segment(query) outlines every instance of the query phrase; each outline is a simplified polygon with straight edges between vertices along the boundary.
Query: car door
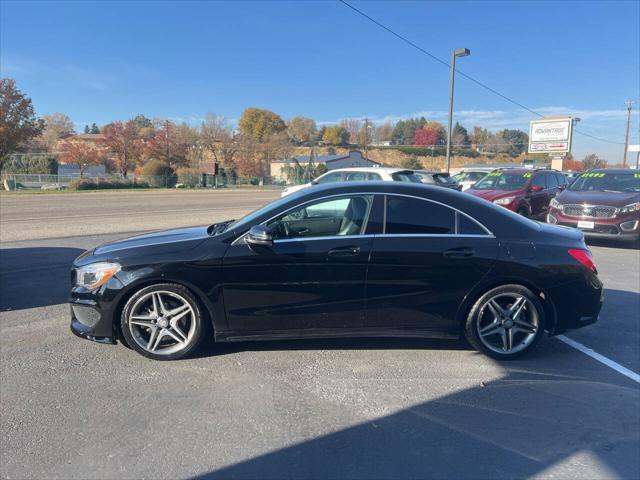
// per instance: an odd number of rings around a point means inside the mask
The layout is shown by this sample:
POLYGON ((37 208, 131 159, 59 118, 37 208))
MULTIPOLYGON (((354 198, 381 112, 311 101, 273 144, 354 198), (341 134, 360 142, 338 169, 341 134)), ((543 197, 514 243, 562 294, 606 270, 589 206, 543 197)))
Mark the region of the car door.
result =
POLYGON ((546 172, 537 172, 533 174, 528 195, 529 202, 531 209, 531 216, 538 216, 544 213, 548 210, 548 204, 550 200, 547 185, 546 176, 546 172), (540 191, 534 191, 533 187, 539 187, 540 191))
POLYGON ((396 195, 386 195, 386 220, 382 234, 375 236, 371 252, 367 283, 367 296, 365 324, 369 329, 384 331, 420 330, 454 335, 460 330, 454 319, 457 309, 465 296, 491 268, 498 254, 498 243, 492 234, 468 216, 444 205, 420 198, 396 195))
POLYGON ((361 328, 363 324, 365 287, 367 263, 373 237, 365 234, 373 202, 373 195, 347 195, 317 200, 290 210, 266 222, 274 237, 273 246, 247 245, 241 237, 227 250, 223 262, 223 293, 228 326, 234 332, 248 336, 253 332, 296 333, 300 335, 328 329, 361 328))

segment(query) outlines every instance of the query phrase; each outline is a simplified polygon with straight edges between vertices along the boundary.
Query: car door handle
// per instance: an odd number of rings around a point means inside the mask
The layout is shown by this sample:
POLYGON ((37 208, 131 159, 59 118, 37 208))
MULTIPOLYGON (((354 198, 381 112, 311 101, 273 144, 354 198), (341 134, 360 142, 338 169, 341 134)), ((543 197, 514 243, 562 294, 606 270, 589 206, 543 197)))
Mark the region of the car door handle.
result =
POLYGON ((341 247, 329 250, 328 255, 331 256, 354 256, 359 255, 360 251, 360 247, 352 246, 347 247, 341 247))
POLYGON ((458 247, 447 250, 443 253, 444 256, 450 258, 465 258, 474 256, 475 252, 473 248, 469 247, 458 247))

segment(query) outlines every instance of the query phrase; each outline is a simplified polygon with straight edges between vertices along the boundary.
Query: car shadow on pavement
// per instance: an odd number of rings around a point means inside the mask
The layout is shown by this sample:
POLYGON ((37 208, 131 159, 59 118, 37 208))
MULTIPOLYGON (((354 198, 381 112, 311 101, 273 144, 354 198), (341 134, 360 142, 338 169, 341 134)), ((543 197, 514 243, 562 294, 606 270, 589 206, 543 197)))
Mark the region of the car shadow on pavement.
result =
POLYGON ((84 251, 76 248, 58 247, 30 247, 28 248, 10 248, 0 249, 0 311, 18 310, 66 303, 69 295, 70 269, 73 260, 84 251))
POLYGON ((437 339, 415 338, 394 338, 390 337, 374 338, 359 337, 355 338, 305 339, 285 340, 251 341, 216 343, 212 341, 204 345, 194 354, 194 358, 218 356, 248 351, 291 351, 314 350, 392 350, 396 349, 411 350, 474 350, 464 339, 441 340, 437 339))
MULTIPOLYGON (((556 371, 545 372, 536 365, 541 359, 526 359, 509 362, 503 377, 419 404, 373 420, 360 420, 351 427, 319 435, 309 431, 310 439, 196 476, 193 480, 286 478, 295 479, 344 478, 357 479, 403 479, 414 478, 499 479, 526 478, 538 475, 574 478, 637 478, 640 471, 638 444, 640 436, 640 391, 629 382, 615 383, 596 373, 582 370, 585 376, 564 375, 556 371), (615 406, 611 405, 612 394, 616 399, 615 406)), ((347 404, 356 400, 347 398, 347 404)))

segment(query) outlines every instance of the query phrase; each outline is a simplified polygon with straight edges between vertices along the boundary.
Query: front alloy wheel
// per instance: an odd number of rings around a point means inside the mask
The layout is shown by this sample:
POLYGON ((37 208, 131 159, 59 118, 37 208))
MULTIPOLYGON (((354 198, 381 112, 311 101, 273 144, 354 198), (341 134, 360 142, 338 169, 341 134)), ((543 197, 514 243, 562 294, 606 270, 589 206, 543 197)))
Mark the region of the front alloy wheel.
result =
POLYGON ((190 291, 180 285, 170 284, 159 284, 144 288, 134 294, 129 300, 123 310, 121 321, 122 332, 127 343, 139 353, 147 357, 160 360, 172 360, 185 357, 197 347, 203 336, 204 323, 198 303, 190 291))
POLYGON ((544 310, 538 298, 528 289, 519 285, 506 285, 492 290, 483 295, 476 303, 469 314, 465 331, 467 338, 475 348, 495 358, 513 358, 520 355, 531 348, 539 339, 544 329, 544 310))

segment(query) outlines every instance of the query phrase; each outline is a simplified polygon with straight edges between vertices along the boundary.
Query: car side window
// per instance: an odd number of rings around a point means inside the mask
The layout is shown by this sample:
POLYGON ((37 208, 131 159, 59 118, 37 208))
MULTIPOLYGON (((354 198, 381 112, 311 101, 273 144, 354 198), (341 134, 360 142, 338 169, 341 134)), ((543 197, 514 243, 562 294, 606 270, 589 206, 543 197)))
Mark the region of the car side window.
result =
POLYGON ((455 211, 447 207, 431 202, 411 197, 387 196, 386 205, 386 221, 384 233, 389 234, 455 234, 455 211))
POLYGON ((374 197, 370 195, 357 195, 321 200, 292 210, 268 222, 267 226, 271 229, 274 240, 279 240, 306 237, 361 235, 365 231, 368 217, 374 197))
POLYGON ((317 180, 317 183, 321 184, 337 182, 342 181, 343 177, 343 173, 341 172, 333 172, 335 173, 330 173, 323 176, 317 180))
POLYGON ((457 217, 458 226, 457 233, 461 235, 488 235, 488 233, 477 223, 465 215, 460 213, 456 213, 457 217))
POLYGON ((568 180, 566 176, 565 175, 560 173, 556 173, 555 175, 560 186, 565 186, 568 184, 568 180))
POLYGON ((532 186, 538 186, 543 188, 544 189, 548 188, 547 187, 546 183, 545 178, 546 175, 543 173, 539 173, 534 175, 532 182, 532 186))
POLYGON ((365 181, 367 176, 368 175, 364 172, 349 172, 346 177, 346 181, 365 181))
POLYGON ((380 181, 382 180, 381 176, 377 173, 368 173, 368 180, 371 181, 380 181))
POLYGON ((553 173, 547 173, 546 175, 546 179, 548 188, 556 188, 558 185, 558 180, 557 176, 553 173))

